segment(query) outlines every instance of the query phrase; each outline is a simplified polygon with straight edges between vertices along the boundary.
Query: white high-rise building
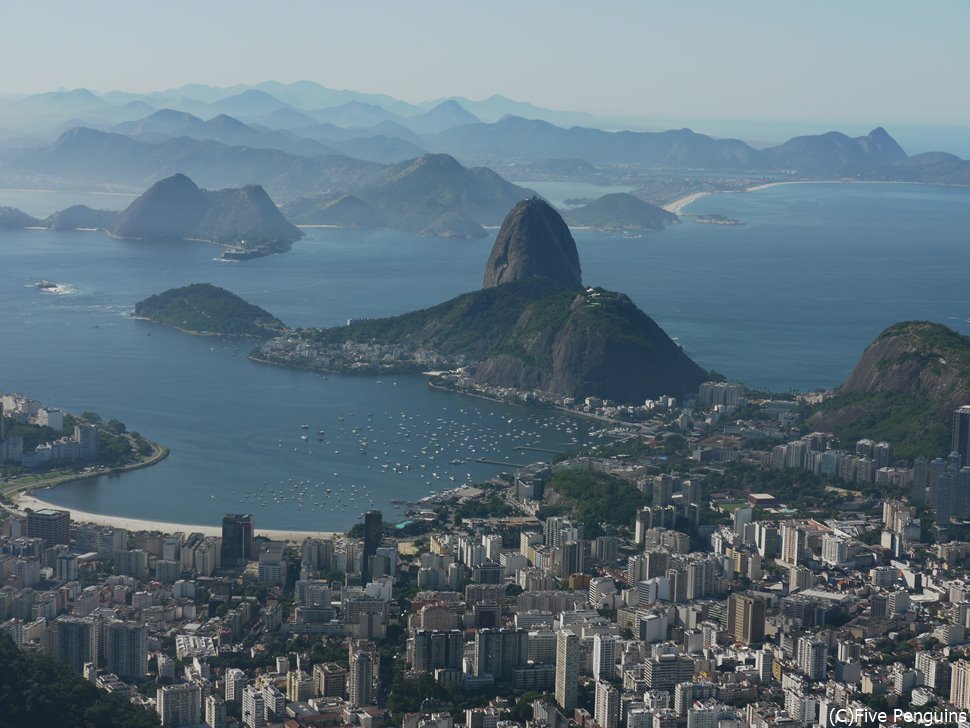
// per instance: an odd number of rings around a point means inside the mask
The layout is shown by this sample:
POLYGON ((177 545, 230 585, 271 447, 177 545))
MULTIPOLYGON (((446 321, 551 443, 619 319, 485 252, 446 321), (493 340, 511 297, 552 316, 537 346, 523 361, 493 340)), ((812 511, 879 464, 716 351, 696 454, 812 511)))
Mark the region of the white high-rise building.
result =
POLYGON ((209 695, 205 701, 205 723, 210 728, 225 728, 226 724, 226 708, 225 701, 220 697, 216 695, 209 695))
POLYGON ((163 728, 179 728, 183 726, 196 726, 200 723, 201 703, 201 691, 200 686, 192 682, 160 687, 157 692, 156 701, 156 710, 160 718, 163 728))
POLYGON ((970 710, 970 662, 964 660, 960 660, 952 664, 951 669, 950 702, 959 710, 970 710))
POLYGON ((805 551, 807 541, 805 532, 796 525, 792 523, 781 523, 781 561, 786 564, 791 565, 795 565, 799 564, 805 551))
POLYGON ((799 669, 810 679, 814 681, 824 680, 827 673, 827 666, 828 648, 826 643, 812 636, 806 636, 799 639, 797 660, 799 669))
POLYGON ((595 681, 608 680, 614 677, 616 658, 616 647, 617 639, 615 635, 609 634, 596 634, 593 639, 593 674, 595 681))
POLYGON ((845 540, 833 534, 825 534, 822 539, 822 560, 826 565, 835 566, 844 563, 848 560, 848 545, 845 540))
POLYGON ((618 690, 607 682, 597 681, 595 691, 595 703, 594 718, 601 728, 618 728, 620 708, 620 695, 618 690))
POLYGON ((262 728, 265 724, 265 706, 262 691, 251 685, 247 685, 242 692, 242 720, 244 725, 248 728, 262 728))
POLYGON ((564 629, 557 632, 557 649, 555 691, 556 701, 563 710, 570 712, 576 707, 578 694, 580 643, 579 637, 572 630, 564 629))
POLYGON ((224 681, 225 689, 225 700, 233 702, 238 702, 242 700, 243 689, 246 687, 246 675, 241 669, 235 668, 231 668, 226 672, 224 681))

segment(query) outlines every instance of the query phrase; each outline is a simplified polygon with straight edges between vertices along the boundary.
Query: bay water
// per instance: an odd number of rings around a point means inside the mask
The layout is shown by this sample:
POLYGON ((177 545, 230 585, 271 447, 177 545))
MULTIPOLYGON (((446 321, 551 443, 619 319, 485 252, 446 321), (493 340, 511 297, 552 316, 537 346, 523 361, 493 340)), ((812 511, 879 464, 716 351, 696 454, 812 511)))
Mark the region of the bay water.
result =
MULTIPOLYGON (((18 391, 68 411, 96 410, 173 449, 162 464, 116 477, 79 482, 44 492, 41 497, 64 507, 136 518, 215 526, 225 512, 255 512, 258 528, 343 531, 369 507, 381 508, 394 521, 395 500, 412 500, 437 490, 487 478, 508 467, 477 462, 477 457, 516 465, 590 439, 596 423, 429 389, 421 377, 324 375, 257 364, 246 359, 250 342, 188 335, 129 317, 136 302, 154 293, 195 282, 212 282, 266 309, 291 326, 341 326, 351 317, 385 316, 429 306, 479 286, 494 236, 476 241, 426 239, 400 232, 310 229, 288 254, 237 263, 220 262, 218 247, 190 241, 159 244, 115 240, 95 232, 0 231, 0 391, 18 391), (58 283, 58 294, 35 287, 41 280, 58 283)), ((686 213, 721 213, 746 223, 740 226, 703 225, 689 217, 662 232, 627 237, 575 230, 585 283, 627 293, 701 364, 735 380, 774 391, 835 386, 845 379, 864 348, 883 328, 899 320, 928 319, 970 334, 970 249, 966 237, 970 215, 970 190, 910 185, 825 183, 776 186, 750 193, 709 195, 691 204, 686 213)), ((0 191, 0 204, 14 204, 39 216, 61 207, 26 191, 0 191)), ((553 192, 569 196, 559 183, 553 192)))

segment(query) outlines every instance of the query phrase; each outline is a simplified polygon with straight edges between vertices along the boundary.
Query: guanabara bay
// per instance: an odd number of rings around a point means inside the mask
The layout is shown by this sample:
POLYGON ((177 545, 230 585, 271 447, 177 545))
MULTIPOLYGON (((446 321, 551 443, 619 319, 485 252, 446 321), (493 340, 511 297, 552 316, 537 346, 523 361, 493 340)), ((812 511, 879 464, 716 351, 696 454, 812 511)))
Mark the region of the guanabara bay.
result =
POLYGON ((0 4, 0 222, 0 728, 778 728, 970 725, 970 96, 961 92, 970 63, 966 5, 858 2, 532 3, 290 3, 242 8, 220 0, 196 6, 0 4))

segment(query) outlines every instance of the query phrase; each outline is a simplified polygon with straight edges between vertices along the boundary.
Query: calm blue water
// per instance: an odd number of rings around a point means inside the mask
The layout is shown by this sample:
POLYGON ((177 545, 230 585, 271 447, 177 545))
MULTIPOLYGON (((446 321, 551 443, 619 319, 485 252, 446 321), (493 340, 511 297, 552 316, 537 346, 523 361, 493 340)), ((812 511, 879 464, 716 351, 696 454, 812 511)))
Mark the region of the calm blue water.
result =
MULTIPOLYGON (((0 390, 24 392, 70 411, 93 410, 118 419, 174 450, 164 463, 126 476, 66 486, 43 496, 66 507, 136 517, 212 525, 228 510, 255 511, 259 527, 330 530, 348 528, 371 503, 392 514, 391 498, 409 499, 496 473, 499 468, 473 462, 479 455, 513 463, 533 459, 514 447, 528 445, 558 449, 586 435, 586 425, 533 414, 525 409, 429 390, 420 378, 327 377, 254 364, 244 358, 249 345, 190 336, 125 317, 138 299, 167 288, 205 280, 229 288, 293 325, 341 325, 350 317, 387 315, 427 306, 479 286, 492 241, 428 240, 394 232, 315 230, 289 254, 235 264, 217 262, 215 246, 185 242, 165 246, 112 240, 98 233, 0 232, 0 390), (65 295, 46 294, 30 285, 41 278, 69 286, 65 295), (346 494, 340 502, 326 488, 346 494)), ((891 322, 931 318, 970 334, 970 253, 964 237, 970 217, 970 192, 911 185, 783 185, 754 193, 706 196, 688 209, 691 213, 720 212, 747 222, 742 228, 707 226, 688 221, 663 232, 626 240, 584 231, 577 234, 585 282, 627 292, 703 365, 750 384, 778 389, 831 386, 843 381, 866 344, 891 322)))

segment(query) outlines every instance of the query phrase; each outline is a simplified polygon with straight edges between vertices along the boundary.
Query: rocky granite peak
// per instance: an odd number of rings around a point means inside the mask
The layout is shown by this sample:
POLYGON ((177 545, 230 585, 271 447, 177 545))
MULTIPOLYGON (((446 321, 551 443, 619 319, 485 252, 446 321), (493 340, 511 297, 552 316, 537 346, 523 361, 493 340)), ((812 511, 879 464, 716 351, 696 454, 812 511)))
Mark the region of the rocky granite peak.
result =
POLYGON ((482 287, 487 288, 535 276, 542 276, 557 282, 571 290, 583 290, 578 253, 575 242, 566 224, 558 212, 545 201, 537 197, 531 197, 519 202, 506 216, 498 233, 487 264, 482 287))

